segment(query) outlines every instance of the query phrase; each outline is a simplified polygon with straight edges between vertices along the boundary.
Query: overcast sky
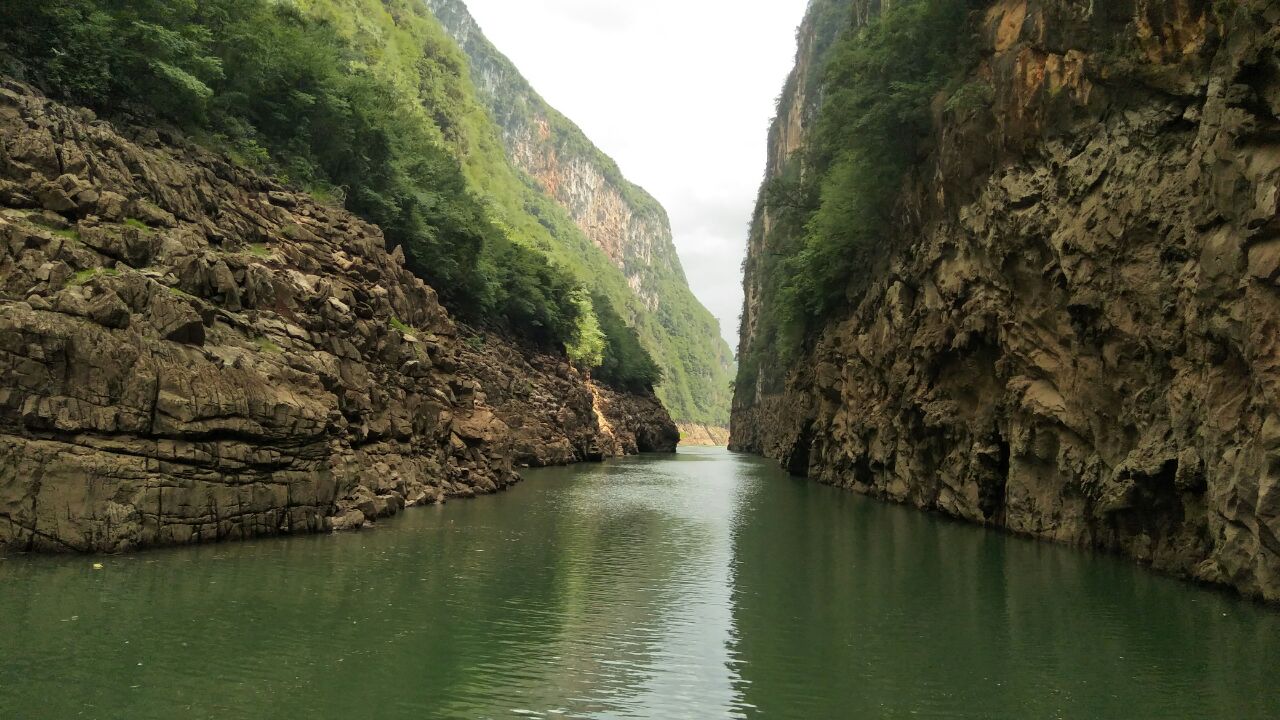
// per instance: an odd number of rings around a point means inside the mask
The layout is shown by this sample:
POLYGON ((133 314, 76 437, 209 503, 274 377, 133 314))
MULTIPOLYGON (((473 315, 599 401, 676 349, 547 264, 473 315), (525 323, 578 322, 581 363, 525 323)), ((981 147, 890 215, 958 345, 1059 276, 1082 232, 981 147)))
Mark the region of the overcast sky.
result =
POLYGON ((723 334, 734 349, 742 296, 740 273, 750 218, 765 162, 767 132, 776 99, 795 58, 795 30, 804 15, 806 0, 465 0, 488 38, 511 59, 547 101, 581 126, 589 137, 618 162, 627 178, 647 189, 667 208, 672 220, 676 244, 694 292, 720 321, 723 334))

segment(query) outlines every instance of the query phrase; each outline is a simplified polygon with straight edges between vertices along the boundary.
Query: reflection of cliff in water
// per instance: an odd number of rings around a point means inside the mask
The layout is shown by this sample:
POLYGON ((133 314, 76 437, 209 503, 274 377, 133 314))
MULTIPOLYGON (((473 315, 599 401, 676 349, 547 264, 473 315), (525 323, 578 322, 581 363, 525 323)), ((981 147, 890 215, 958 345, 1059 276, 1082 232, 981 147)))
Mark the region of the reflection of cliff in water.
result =
MULTIPOLYGON (((736 489, 733 476, 720 473, 706 478, 700 472, 710 460, 683 453, 660 474, 650 472, 644 460, 578 468, 569 473, 557 468, 530 472, 529 483, 541 490, 551 484, 552 503, 531 505, 522 512, 525 532, 490 543, 483 561, 502 567, 514 563, 551 578, 545 587, 527 593, 511 592, 504 597, 514 616, 546 624, 508 649, 496 666, 481 665, 464 674, 482 686, 498 672, 536 674, 537 681, 521 689, 526 708, 572 707, 575 713, 622 713, 675 704, 683 697, 707 707, 730 707, 735 683, 729 672, 731 524, 736 514, 736 489)), ((465 687, 454 710, 467 711, 466 698, 474 697, 483 687, 465 687)))
POLYGON ((769 462, 716 450, 683 450, 681 454, 537 471, 506 494, 410 512, 362 533, 197 547, 103 559, 100 572, 82 558, 12 557, 0 562, 0 584, 23 592, 0 593, 0 635, 8 639, 0 673, 0 713, 5 717, 97 717, 99 707, 142 720, 179 717, 251 717, 264 707, 288 709, 289 716, 397 718, 512 717, 518 711, 549 717, 755 718, 1023 717, 1272 717, 1277 697, 1273 670, 1280 661, 1280 616, 1242 600, 1161 577, 1121 561, 1033 543, 892 507, 789 476, 769 462))
POLYGON ((1242 659, 1238 648, 1254 645, 1259 633, 1280 629, 1266 611, 1248 606, 1229 596, 1205 592, 1133 567, 1129 562, 1014 538, 784 476, 767 461, 748 473, 744 502, 734 536, 736 653, 745 703, 767 717, 851 717, 944 716, 949 708, 973 708, 973 717, 1106 717, 1140 708, 1147 717, 1258 717, 1272 681, 1270 670, 1242 659))

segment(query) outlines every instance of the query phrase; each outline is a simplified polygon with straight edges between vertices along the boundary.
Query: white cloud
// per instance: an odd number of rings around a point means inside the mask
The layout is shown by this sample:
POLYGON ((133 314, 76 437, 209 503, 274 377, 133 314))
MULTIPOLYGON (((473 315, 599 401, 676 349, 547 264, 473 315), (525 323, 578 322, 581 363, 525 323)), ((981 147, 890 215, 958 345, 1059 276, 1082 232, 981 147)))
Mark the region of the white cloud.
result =
POLYGON ((725 337, 736 348, 737 317, 741 308, 740 265, 745 253, 746 233, 765 162, 767 130, 776 97, 794 61, 795 32, 808 0, 647 0, 466 0, 489 39, 516 64, 543 97, 577 123, 607 153, 617 160, 625 174, 657 197, 671 214, 676 243, 694 291, 720 321, 725 337))

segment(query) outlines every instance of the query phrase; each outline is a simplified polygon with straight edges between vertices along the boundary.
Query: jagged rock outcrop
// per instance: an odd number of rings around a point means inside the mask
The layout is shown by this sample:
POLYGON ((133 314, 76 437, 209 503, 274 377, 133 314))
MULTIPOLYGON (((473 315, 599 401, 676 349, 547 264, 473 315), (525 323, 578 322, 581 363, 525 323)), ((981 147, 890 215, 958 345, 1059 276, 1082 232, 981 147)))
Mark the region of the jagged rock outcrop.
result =
MULTIPOLYGON (((1280 6, 1269 2, 1075 3, 1060 0, 1006 0, 982 5, 984 59, 970 80, 991 85, 992 109, 959 117, 939 110, 933 147, 901 199, 896 251, 854 311, 828 326, 779 384, 738 385, 732 446, 776 458, 796 473, 872 495, 1037 537, 1121 552, 1172 573, 1233 587, 1249 595, 1280 601, 1280 252, 1280 6)), ((749 276, 743 347, 753 342, 751 318, 760 310, 749 276)), ((807 129, 783 117, 772 135, 775 143, 807 129)), ((767 252, 768 231, 753 236, 752 254, 767 252)), ((772 150, 782 158, 804 145, 793 140, 772 150)), ((786 101, 809 108, 821 99, 794 96, 786 101)))
POLYGON ((102 551, 357 527, 408 506, 500 490, 518 479, 514 465, 566 463, 646 450, 674 450, 678 432, 654 396, 621 395, 593 385, 560 357, 519 346, 453 323, 429 288, 405 269, 401 250, 387 251, 379 228, 238 168, 176 137, 151 130, 117 129, 86 111, 60 107, 17 83, 0 82, 0 549, 102 551))
POLYGON ((674 244, 671 226, 665 208, 644 190, 625 179, 615 162, 598 149, 575 124, 544 102, 516 67, 489 42, 461 0, 425 0, 427 5, 468 56, 472 79, 500 130, 509 160, 566 211, 583 235, 609 258, 643 306, 627 320, 638 329, 643 343, 663 369, 666 379, 657 391, 679 421, 727 423, 733 351, 721 337, 718 322, 692 294, 674 244))

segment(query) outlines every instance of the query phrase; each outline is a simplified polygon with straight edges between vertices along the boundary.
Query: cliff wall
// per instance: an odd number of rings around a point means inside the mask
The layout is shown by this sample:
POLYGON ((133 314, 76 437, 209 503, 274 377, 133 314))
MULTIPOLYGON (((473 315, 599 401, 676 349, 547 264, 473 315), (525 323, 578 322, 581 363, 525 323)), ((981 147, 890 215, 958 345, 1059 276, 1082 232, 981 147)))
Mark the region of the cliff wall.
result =
MULTIPOLYGON (((795 473, 868 494, 1023 534, 1123 553, 1172 573, 1233 587, 1251 596, 1280 600, 1280 244, 1280 6, 1270 2, 1126 1, 1095 4, 1048 0, 975 2, 982 58, 966 80, 991 87, 991 106, 968 113, 949 112, 937 101, 932 142, 905 185, 895 216, 895 246, 854 308, 831 320, 794 364, 762 371, 755 383, 737 385, 732 446, 776 458, 795 473)), ((771 174, 801 160, 808 115, 781 113, 771 135, 771 174)), ((753 269, 771 244, 768 211, 761 207, 750 247, 743 343, 750 348, 760 301, 753 269)), ((793 76, 782 108, 814 108, 822 101, 793 76)), ((815 60, 806 39, 819 31, 810 24, 802 31, 800 65, 815 60)), ((857 0, 854 23, 872 17, 879 3, 857 0)))
POLYGON ((102 551, 357 527, 410 506, 500 490, 518 479, 518 466, 568 463, 642 451, 674 451, 677 429, 653 395, 622 395, 586 382, 563 357, 456 325, 439 305, 435 292, 405 269, 400 251, 388 252, 379 228, 229 164, 168 132, 111 126, 86 111, 61 107, 16 82, 0 82, 0 549, 102 551))

